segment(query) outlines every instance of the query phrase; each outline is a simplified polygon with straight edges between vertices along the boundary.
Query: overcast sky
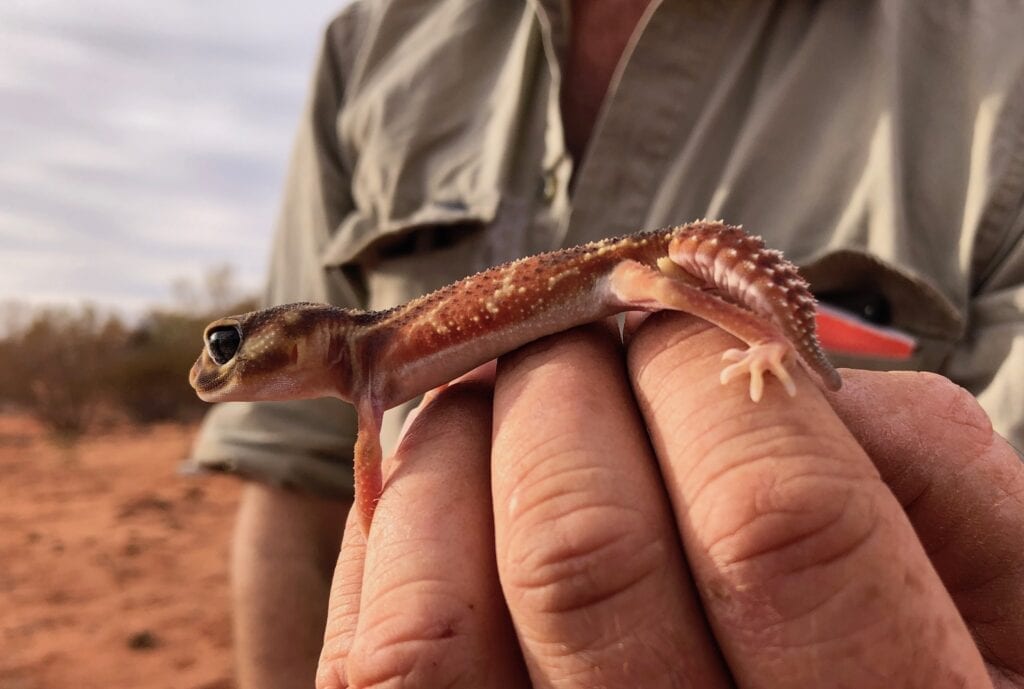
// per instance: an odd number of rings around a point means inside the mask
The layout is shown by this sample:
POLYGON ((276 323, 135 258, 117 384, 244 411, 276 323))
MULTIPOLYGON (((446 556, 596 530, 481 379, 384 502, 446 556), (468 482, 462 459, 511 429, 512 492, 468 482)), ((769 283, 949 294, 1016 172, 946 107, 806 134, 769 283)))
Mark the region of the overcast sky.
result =
POLYGON ((344 0, 307 0, 293 4, 263 0, 132 2, 127 0, 8 0, 0 3, 0 301, 14 299, 36 302, 92 301, 136 312, 149 303, 168 300, 174 278, 199 276, 210 266, 230 261, 245 288, 261 285, 285 166, 322 28, 344 0))

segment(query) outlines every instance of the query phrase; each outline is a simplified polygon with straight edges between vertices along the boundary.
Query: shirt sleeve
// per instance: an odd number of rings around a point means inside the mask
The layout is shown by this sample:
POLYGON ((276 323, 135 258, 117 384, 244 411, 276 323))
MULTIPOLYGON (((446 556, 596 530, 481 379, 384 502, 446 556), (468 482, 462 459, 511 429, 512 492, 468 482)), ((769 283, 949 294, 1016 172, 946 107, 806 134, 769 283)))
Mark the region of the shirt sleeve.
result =
POLYGON ((970 304, 968 315, 969 334, 954 352, 946 374, 973 393, 991 418, 994 428, 1010 442, 1024 459, 1024 208, 1020 208, 1008 248, 1000 253, 1003 257, 970 304))
MULTIPOLYGON (((315 70, 311 93, 302 116, 287 177, 282 207, 272 248, 269 278, 263 301, 268 305, 301 301, 325 302, 348 307, 362 307, 363 286, 337 268, 325 269, 320 255, 340 222, 352 209, 350 176, 338 145, 335 123, 344 98, 343 63, 355 19, 352 11, 341 14, 328 27, 315 70)), ((351 498, 353 489, 351 462, 357 423, 353 407, 334 398, 289 402, 229 403, 215 405, 204 420, 188 463, 192 469, 226 471, 257 480, 332 497, 351 498)))
POLYGON ((985 72, 992 75, 991 95, 978 114, 979 121, 991 123, 992 131, 983 184, 985 201, 974 240, 970 273, 972 292, 967 303, 967 334, 955 349, 944 373, 974 394, 991 419, 995 430, 1005 437, 1024 459, 1024 51, 1009 48, 999 50, 1000 60, 985 72))

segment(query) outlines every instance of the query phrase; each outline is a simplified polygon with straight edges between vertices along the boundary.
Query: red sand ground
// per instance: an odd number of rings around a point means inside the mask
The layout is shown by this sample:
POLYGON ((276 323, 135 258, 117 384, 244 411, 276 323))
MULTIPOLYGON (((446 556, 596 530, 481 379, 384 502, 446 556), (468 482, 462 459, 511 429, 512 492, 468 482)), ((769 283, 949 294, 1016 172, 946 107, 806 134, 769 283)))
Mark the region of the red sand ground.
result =
POLYGON ((25 418, 0 416, 0 689, 117 688, 231 689, 232 683, 227 576, 228 541, 239 492, 238 482, 226 477, 179 477, 175 471, 188 450, 193 428, 162 426, 146 431, 122 431, 86 438, 68 450, 53 445, 35 424, 25 418))

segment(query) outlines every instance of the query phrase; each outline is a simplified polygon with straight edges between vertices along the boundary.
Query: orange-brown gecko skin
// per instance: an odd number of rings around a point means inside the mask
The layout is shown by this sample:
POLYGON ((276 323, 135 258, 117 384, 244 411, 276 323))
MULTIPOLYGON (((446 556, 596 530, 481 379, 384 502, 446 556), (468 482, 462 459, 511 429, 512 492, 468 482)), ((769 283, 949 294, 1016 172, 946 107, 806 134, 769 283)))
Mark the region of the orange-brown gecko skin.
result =
POLYGON ((732 363, 722 371, 722 383, 750 374, 750 396, 756 403, 764 393, 764 373, 770 370, 791 396, 797 391, 784 362, 792 357, 801 363, 828 389, 838 389, 842 381, 821 350, 815 332, 815 300, 794 266, 756 237, 721 222, 700 221, 683 226, 619 237, 528 257, 486 270, 386 312, 366 312, 308 303, 280 306, 215 321, 205 329, 203 351, 191 371, 190 382, 202 399, 213 402, 235 400, 280 400, 334 396, 355 404, 360 420, 355 456, 356 500, 366 530, 381 491, 379 429, 382 412, 448 381, 489 360, 540 337, 624 311, 680 310, 702 317, 747 342, 747 350, 730 350, 723 358, 732 363))

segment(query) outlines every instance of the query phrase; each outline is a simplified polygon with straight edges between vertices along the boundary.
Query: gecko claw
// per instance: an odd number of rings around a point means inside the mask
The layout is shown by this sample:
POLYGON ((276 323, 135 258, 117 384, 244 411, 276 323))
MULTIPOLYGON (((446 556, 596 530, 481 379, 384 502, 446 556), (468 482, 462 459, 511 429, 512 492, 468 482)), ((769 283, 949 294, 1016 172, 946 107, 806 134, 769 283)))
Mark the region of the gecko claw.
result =
POLYGON ((770 372, 779 380, 790 397, 795 396, 797 391, 795 383, 785 366, 785 358, 790 349, 787 343, 771 342, 753 345, 746 350, 730 349, 723 354, 722 361, 733 362, 721 372, 720 381, 724 386, 735 379, 744 375, 750 375, 749 395, 753 402, 759 402, 763 395, 764 387, 764 372, 770 372))

